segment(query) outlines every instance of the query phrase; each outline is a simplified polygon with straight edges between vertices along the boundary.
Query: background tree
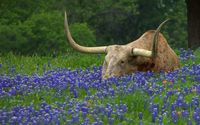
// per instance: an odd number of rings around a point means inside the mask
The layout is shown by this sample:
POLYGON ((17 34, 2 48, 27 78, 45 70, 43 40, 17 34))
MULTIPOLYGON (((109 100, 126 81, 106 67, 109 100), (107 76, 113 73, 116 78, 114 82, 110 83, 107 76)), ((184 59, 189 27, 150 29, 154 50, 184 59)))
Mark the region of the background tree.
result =
POLYGON ((147 30, 154 29, 163 21, 167 18, 172 19, 161 31, 166 37, 170 45, 174 48, 187 48, 187 24, 186 5, 185 0, 170 0, 166 1, 162 0, 153 0, 149 1, 143 0, 70 0, 20 0, 16 1, 10 0, 1 0, 0 5, 0 53, 6 53, 11 51, 18 54, 31 55, 35 53, 39 55, 45 55, 54 53, 54 52, 63 54, 70 50, 71 48, 66 42, 63 23, 65 10, 67 11, 69 19, 70 29, 78 43, 90 46, 116 44, 125 44, 137 39, 140 36, 147 30))
POLYGON ((200 10, 200 1, 198 0, 186 0, 187 5, 187 9, 188 25, 188 47, 190 48, 197 49, 195 48, 200 47, 200 12, 199 14, 200 10))

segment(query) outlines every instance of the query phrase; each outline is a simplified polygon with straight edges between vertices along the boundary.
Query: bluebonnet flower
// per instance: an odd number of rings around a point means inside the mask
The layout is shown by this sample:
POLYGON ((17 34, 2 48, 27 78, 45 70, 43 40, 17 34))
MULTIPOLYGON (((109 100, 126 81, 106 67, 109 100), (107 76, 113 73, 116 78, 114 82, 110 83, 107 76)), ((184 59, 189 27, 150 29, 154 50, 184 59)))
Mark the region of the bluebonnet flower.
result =
POLYGON ((176 123, 177 123, 178 117, 177 112, 176 111, 172 111, 171 116, 173 122, 176 123))
POLYGON ((155 123, 156 122, 156 118, 157 116, 155 112, 152 112, 152 123, 155 123))
POLYGON ((163 116, 161 114, 158 118, 158 123, 159 125, 163 125, 163 116))
POLYGON ((187 110, 183 110, 182 113, 182 117, 186 119, 187 117, 188 119, 189 112, 187 110))
POLYGON ((188 118, 187 125, 192 125, 192 122, 190 118, 189 120, 188 118))
POLYGON ((141 120, 143 119, 143 115, 142 112, 139 112, 139 116, 138 114, 139 120, 141 120))
POLYGON ((194 111, 193 116, 193 118, 196 124, 200 124, 200 117, 198 112, 194 111))
POLYGON ((109 125, 112 125, 114 121, 114 118, 109 117, 108 119, 109 121, 108 120, 109 125))

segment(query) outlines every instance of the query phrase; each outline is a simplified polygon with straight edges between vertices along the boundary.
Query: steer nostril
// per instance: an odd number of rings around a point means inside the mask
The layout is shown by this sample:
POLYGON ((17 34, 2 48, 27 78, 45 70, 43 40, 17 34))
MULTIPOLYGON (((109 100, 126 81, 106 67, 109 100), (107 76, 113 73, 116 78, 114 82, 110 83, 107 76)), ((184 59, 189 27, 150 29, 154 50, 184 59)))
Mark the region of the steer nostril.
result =
POLYGON ((107 74, 106 72, 104 76, 103 74, 103 79, 106 79, 112 76, 112 73, 111 72, 107 72, 107 74))
POLYGON ((104 76, 103 74, 103 79, 107 79, 109 75, 105 74, 104 76))
POLYGON ((108 77, 108 75, 104 75, 103 78, 103 79, 107 79, 108 77))

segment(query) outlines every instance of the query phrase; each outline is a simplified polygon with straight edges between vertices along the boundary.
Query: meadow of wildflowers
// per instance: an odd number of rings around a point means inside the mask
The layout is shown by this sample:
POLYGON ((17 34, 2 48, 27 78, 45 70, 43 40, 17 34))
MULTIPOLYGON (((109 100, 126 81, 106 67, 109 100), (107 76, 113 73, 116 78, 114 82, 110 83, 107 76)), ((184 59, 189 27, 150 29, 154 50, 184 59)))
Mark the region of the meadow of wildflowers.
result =
MULTIPOLYGON (((92 66, 85 69, 74 69, 58 67, 54 67, 48 70, 43 67, 43 73, 32 72, 32 74, 18 73, 14 66, 3 66, 6 64, 0 64, 0 125, 35 124, 33 125, 43 124, 47 125, 52 124, 59 125, 63 124, 72 125, 102 125, 106 124, 111 125, 138 125, 155 124, 162 125, 169 124, 192 125, 200 125, 200 106, 199 102, 200 88, 200 61, 198 56, 199 50, 194 53, 193 50, 185 50, 181 49, 179 56, 182 63, 182 67, 175 71, 167 73, 163 72, 159 73, 145 72, 137 72, 133 74, 117 78, 110 78, 106 80, 101 80, 101 66, 92 66), (9 72, 4 73, 5 67, 8 68, 9 72)), ((51 63, 46 64, 51 67, 51 63)))

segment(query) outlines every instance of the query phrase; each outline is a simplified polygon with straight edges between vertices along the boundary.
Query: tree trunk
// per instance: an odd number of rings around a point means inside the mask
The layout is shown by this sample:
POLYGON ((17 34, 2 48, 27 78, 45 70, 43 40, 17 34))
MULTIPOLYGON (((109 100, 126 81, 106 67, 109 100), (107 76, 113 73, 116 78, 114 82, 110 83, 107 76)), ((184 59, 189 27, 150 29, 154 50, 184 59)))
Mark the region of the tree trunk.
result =
POLYGON ((199 46, 200 48, 200 0, 186 0, 187 8, 188 25, 188 47, 194 49, 198 48, 199 46))

